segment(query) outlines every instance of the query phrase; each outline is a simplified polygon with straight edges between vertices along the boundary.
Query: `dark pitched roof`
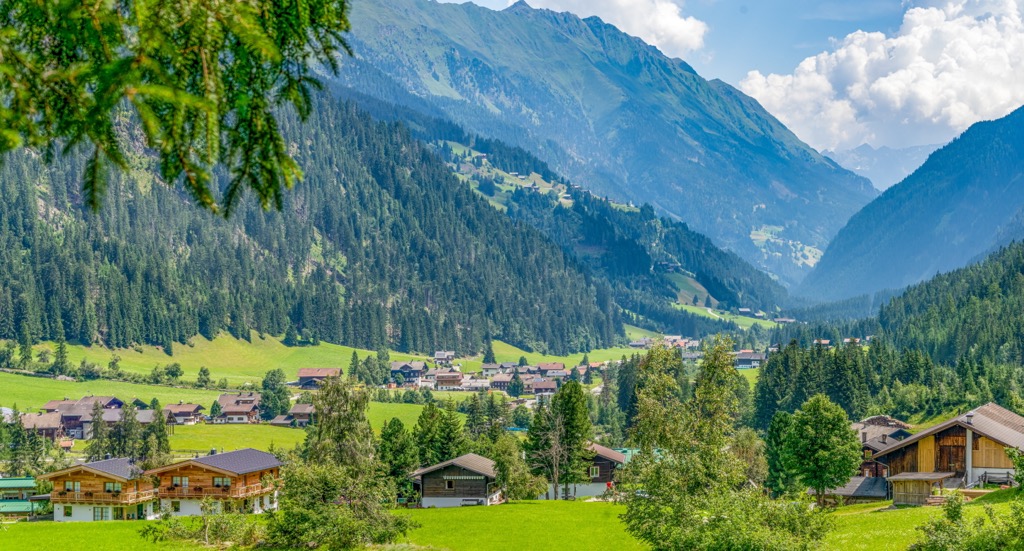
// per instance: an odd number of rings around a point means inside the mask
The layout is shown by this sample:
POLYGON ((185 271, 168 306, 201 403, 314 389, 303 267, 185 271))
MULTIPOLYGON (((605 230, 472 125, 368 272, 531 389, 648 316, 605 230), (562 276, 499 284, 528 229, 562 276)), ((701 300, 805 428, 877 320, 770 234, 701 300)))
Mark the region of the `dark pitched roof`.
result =
POLYGON ((1004 445, 1024 450, 1024 418, 991 402, 978 408, 934 426, 900 441, 890 441, 893 443, 875 454, 876 458, 902 448, 930 435, 936 434, 953 426, 960 426, 1004 445))
POLYGON ((192 462, 212 467, 224 471, 235 473, 240 475, 281 466, 281 462, 272 454, 250 448, 202 457, 191 460, 192 462))
POLYGON ((197 413, 201 410, 205 409, 204 406, 196 404, 172 404, 163 408, 164 410, 169 411, 172 415, 189 414, 197 413))
POLYGON ((130 458, 115 458, 114 459, 104 460, 84 464, 80 466, 97 471, 119 478, 126 480, 131 480, 141 475, 142 471, 130 458))
POLYGON ((57 429, 61 427, 63 414, 59 412, 51 412, 32 415, 22 415, 22 420, 23 426, 27 429, 33 429, 37 430, 46 429, 57 429))
MULTIPOLYGON (((826 495, 832 495, 850 498, 876 498, 883 499, 887 497, 887 482, 885 478, 877 477, 866 477, 859 476, 851 478, 845 486, 824 491, 826 495)), ((809 488, 808 493, 813 494, 814 490, 809 488)))
POLYGON ((315 413, 315 408, 313 404, 297 403, 290 408, 289 413, 294 414, 298 413, 301 414, 311 414, 315 413))
POLYGON ((414 478, 454 465, 491 478, 495 478, 496 476, 494 461, 485 457, 470 453, 458 457, 432 466, 424 467, 415 471, 412 475, 414 478))
POLYGON ((587 447, 598 456, 615 462, 621 464, 625 464, 626 460, 626 456, 622 453, 595 443, 592 443, 587 447))
POLYGON ((390 371, 396 371, 401 370, 407 366, 412 369, 422 371, 424 371, 426 366, 425 362, 421 361, 394 361, 390 363, 390 371))
POLYGON ((223 408, 230 406, 239 405, 243 402, 251 402, 257 405, 261 402, 261 394, 254 392, 243 392, 241 393, 228 393, 222 394, 218 397, 218 401, 223 408))

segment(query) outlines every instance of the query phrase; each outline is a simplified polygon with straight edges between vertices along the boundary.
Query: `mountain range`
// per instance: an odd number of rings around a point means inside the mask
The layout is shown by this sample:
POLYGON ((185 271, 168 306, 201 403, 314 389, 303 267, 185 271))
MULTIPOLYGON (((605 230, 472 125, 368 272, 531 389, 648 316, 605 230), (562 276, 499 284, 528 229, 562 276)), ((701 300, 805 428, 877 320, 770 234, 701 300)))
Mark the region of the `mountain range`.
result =
POLYGON ((797 290, 800 295, 826 299, 840 299, 887 289, 899 289, 978 260, 999 247, 1024 236, 1024 115, 1024 108, 1020 108, 1002 119, 977 123, 952 142, 932 154, 922 166, 900 183, 892 187, 854 216, 830 244, 821 260, 797 290))
POLYGON ((823 151, 822 153, 846 168, 869 179, 878 190, 883 191, 901 181, 922 165, 929 155, 941 146, 939 145, 927 145, 893 148, 886 146, 875 148, 867 144, 863 144, 854 149, 833 151, 823 151))
POLYGON ((752 99, 722 81, 702 79, 690 66, 597 19, 531 8, 522 1, 500 12, 469 4, 449 4, 423 0, 354 3, 351 14, 355 59, 346 60, 336 85, 351 87, 364 94, 453 121, 482 136, 498 138, 531 151, 581 187, 623 202, 648 203, 791 284, 799 281, 819 257, 821 250, 849 217, 876 195, 869 181, 850 172, 810 148, 752 99))

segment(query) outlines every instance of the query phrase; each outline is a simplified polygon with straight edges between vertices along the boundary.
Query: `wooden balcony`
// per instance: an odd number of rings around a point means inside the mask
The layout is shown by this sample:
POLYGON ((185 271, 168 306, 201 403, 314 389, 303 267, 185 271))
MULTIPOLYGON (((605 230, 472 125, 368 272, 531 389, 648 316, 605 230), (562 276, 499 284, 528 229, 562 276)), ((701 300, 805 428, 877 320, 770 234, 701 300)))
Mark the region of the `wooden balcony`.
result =
POLYGON ((269 493, 273 491, 274 485, 270 483, 266 484, 258 483, 245 486, 215 487, 159 487, 159 498, 174 499, 203 499, 207 498, 218 499, 240 499, 269 493))
POLYGON ((132 505, 152 500, 157 497, 157 490, 149 490, 125 492, 83 492, 55 491, 50 494, 51 502, 56 503, 66 503, 70 504, 81 503, 109 504, 114 505, 132 505))

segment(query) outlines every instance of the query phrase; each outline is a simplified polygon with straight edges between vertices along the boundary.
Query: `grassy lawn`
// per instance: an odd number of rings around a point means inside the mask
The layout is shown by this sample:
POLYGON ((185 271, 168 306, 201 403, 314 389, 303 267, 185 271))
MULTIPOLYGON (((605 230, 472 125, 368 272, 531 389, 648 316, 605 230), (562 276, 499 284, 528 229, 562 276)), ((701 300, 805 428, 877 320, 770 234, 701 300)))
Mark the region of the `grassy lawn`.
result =
POLYGON ((675 303, 675 307, 694 314, 715 319, 721 319, 734 322, 742 329, 748 329, 755 325, 760 325, 765 328, 774 328, 778 325, 772 321, 743 316, 734 315, 727 312, 706 308, 702 306, 695 306, 675 303))
MULTIPOLYGON (((499 341, 493 341, 492 346, 497 362, 517 362, 519 358, 525 356, 529 364, 534 365, 541 363, 553 363, 560 362, 565 364, 567 368, 577 365, 583 360, 584 353, 580 353, 563 356, 548 355, 524 351, 512 345, 499 341)), ((586 354, 591 362, 601 362, 611 360, 619 360, 624 355, 629 356, 637 351, 626 347, 614 347, 603 349, 593 350, 586 354)), ((479 371, 482 364, 482 355, 474 358, 457 360, 457 363, 462 363, 464 372, 474 372, 479 371)))
POLYGON ((50 522, 21 522, 5 526, 6 530, 0 528, 0 549, 7 551, 36 551, 42 549, 59 549, 63 551, 90 551, 102 549, 143 549, 163 551, 182 551, 199 549, 199 547, 178 542, 164 542, 157 544, 141 539, 138 532, 144 523, 136 521, 108 521, 104 522, 70 522, 66 523, 50 522))
POLYGON ((475 507, 411 510, 405 513, 422 526, 409 533, 408 541, 413 544, 454 551, 469 550, 576 550, 611 549, 622 551, 647 548, 626 533, 618 517, 625 509, 608 503, 588 502, 547 502, 535 501, 514 503, 491 507, 475 507), (528 527, 534 529, 516 530, 528 527))
POLYGON ((632 341, 641 339, 642 338, 661 339, 662 335, 655 332, 626 324, 624 327, 627 338, 632 341))
MULTIPOLYGON (((266 424, 255 425, 233 424, 201 424, 189 426, 176 426, 169 440, 174 452, 208 451, 212 448, 228 451, 249 447, 268 451, 272 443, 277 448, 292 448, 304 439, 305 431, 293 428, 271 426, 266 424)), ((385 423, 397 416, 409 430, 415 425, 423 406, 412 404, 399 404, 371 402, 367 412, 367 417, 372 427, 379 432, 385 423)))
POLYGON ((180 400, 191 403, 198 403, 207 407, 220 395, 218 391, 176 388, 136 384, 104 380, 77 382, 59 381, 47 378, 23 376, 0 372, 0 406, 10 407, 17 405, 22 411, 35 411, 48 401, 67 397, 75 399, 90 395, 114 395, 123 400, 129 401, 134 398, 139 398, 147 402, 156 397, 164 404, 176 403, 180 400))
MULTIPOLYGON (((120 358, 121 369, 128 372, 148 374, 154 367, 176 362, 181 364, 184 372, 183 380, 194 380, 203 365, 209 369, 214 380, 225 378, 233 385, 240 385, 246 382, 259 383, 267 371, 278 368, 282 368, 292 381, 296 377, 298 369, 306 367, 340 367, 347 370, 354 350, 362 358, 374 352, 326 343, 315 346, 288 347, 282 344, 278 338, 267 336, 261 339, 258 334, 253 333, 251 343, 223 335, 211 341, 199 336, 192 338, 192 346, 179 344, 174 345, 172 356, 165 354, 161 348, 149 346, 113 350, 98 346, 85 347, 74 345, 68 345, 69 359, 75 366, 83 359, 105 367, 115 352, 120 358)), ((411 355, 391 352, 392 360, 405 360, 415 358, 411 355)), ((52 342, 36 346, 37 351, 46 348, 55 349, 52 342)))
MULTIPOLYGON (((836 518, 836 529, 829 534, 823 545, 824 549, 863 550, 903 550, 919 539, 920 533, 916 528, 928 520, 941 515, 942 511, 937 507, 909 507, 896 510, 881 510, 891 506, 891 501, 872 504, 854 505, 838 509, 834 514, 836 518)), ((984 504, 992 504, 997 513, 1004 514, 1009 510, 1008 501, 1014 494, 1009 491, 997 492, 968 503, 965 508, 968 518, 975 518, 984 514, 984 504)))
POLYGON ((757 381, 759 376, 759 368, 753 368, 749 369, 742 369, 737 371, 746 378, 751 388, 753 388, 757 381))

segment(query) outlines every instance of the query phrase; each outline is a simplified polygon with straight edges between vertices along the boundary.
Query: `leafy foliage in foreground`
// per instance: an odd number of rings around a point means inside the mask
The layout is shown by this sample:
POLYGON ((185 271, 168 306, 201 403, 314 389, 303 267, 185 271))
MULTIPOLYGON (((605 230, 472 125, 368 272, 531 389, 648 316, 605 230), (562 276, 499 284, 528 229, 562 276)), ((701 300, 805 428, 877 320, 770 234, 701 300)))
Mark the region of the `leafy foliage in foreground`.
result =
POLYGON ((160 155, 159 172, 166 183, 182 183, 198 204, 218 211, 214 166, 225 165, 231 175, 220 202, 226 214, 239 204, 244 191, 251 189, 264 207, 283 205, 283 189, 292 186, 302 175, 280 130, 276 112, 283 106, 293 106, 303 118, 310 114, 310 90, 318 86, 315 70, 336 67, 338 54, 348 49, 342 34, 349 30, 346 0, 207 2, 192 0, 142 0, 95 3, 4 0, 0 5, 3 14, 0 47, 0 154, 25 146, 53 149, 88 144, 90 151, 81 172, 87 204, 97 210, 105 193, 108 167, 126 170, 132 165, 118 131, 127 105, 140 122, 146 146, 160 155))

